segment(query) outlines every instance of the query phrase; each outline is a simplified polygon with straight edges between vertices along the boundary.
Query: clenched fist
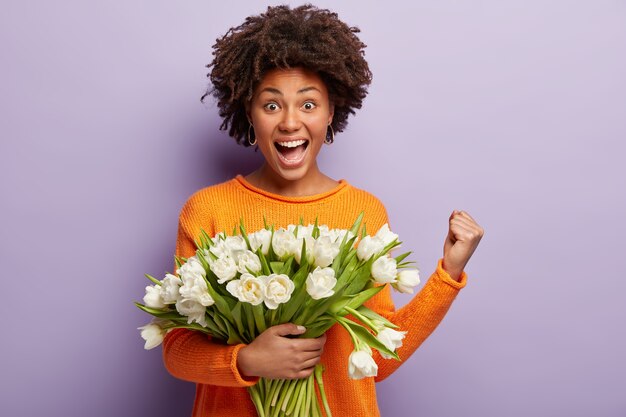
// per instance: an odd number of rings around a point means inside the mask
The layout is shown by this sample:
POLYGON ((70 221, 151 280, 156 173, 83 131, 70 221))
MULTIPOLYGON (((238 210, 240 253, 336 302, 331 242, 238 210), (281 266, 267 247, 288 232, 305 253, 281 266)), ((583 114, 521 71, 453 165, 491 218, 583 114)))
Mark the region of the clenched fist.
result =
POLYGON ((443 267, 450 275, 453 279, 458 280, 467 263, 474 252, 484 234, 484 231, 469 214, 463 211, 454 210, 449 219, 449 230, 444 245, 443 267))

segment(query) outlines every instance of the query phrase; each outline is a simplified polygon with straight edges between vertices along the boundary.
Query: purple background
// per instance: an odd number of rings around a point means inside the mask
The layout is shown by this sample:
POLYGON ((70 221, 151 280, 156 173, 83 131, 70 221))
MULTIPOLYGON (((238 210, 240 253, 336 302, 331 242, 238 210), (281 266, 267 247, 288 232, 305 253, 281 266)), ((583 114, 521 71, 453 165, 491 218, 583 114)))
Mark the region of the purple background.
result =
MULTIPOLYGON (((332 146, 325 147, 318 160, 324 172, 374 193, 386 204, 392 224, 428 278, 441 254, 451 210, 466 209, 487 231, 468 267, 469 282, 436 332, 399 371, 378 386, 382 416, 626 416, 625 254, 626 22, 625 1, 448 1, 316 3, 337 11, 342 19, 361 28, 374 78, 366 104, 332 146)), ((159 276, 172 267, 178 211, 193 191, 255 169, 261 155, 237 146, 218 130, 219 121, 214 103, 200 104, 213 41, 230 27, 265 9, 258 1, 199 2, 129 1, 66 1, 4 2, 0 22, 2 69, 1 85, 0 200, 3 334, 0 346, 0 415, 5 416, 189 416, 194 385, 173 379, 162 367, 160 348, 145 353, 136 328, 149 319, 131 304, 143 296, 144 272, 159 276)))

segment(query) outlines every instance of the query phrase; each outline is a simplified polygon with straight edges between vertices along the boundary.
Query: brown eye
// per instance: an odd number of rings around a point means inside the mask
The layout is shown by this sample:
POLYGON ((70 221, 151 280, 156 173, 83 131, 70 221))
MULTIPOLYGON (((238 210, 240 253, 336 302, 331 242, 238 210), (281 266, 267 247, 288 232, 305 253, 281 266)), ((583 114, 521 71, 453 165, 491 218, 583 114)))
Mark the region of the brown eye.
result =
POLYGON ((264 106, 266 110, 272 111, 272 112, 277 110, 278 109, 278 105, 275 103, 269 103, 264 106))
POLYGON ((303 108, 306 110, 312 110, 316 107, 315 103, 311 102, 306 102, 305 104, 304 102, 303 108))

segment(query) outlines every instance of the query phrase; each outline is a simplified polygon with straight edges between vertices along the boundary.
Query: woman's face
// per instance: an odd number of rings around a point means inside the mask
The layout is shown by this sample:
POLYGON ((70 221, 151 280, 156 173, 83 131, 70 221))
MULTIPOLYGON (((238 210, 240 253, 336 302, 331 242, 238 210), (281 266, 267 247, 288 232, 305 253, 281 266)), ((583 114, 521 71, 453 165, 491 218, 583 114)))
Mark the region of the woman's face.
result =
POLYGON ((248 117, 252 124, 258 145, 265 158, 268 167, 285 180, 296 181, 318 173, 316 158, 326 136, 327 126, 331 123, 333 115, 333 107, 329 100, 328 92, 325 84, 317 74, 303 68, 274 69, 267 72, 257 87, 248 108, 248 117))

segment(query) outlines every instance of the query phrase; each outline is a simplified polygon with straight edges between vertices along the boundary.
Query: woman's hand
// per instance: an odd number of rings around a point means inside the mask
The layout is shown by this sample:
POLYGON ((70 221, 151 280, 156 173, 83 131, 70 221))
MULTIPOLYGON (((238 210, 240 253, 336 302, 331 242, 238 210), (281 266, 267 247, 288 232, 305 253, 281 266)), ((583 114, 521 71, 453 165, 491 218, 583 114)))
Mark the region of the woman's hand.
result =
POLYGON ((314 339, 289 338, 288 335, 301 335, 307 330, 303 327, 290 323, 269 327, 248 345, 239 351, 237 364, 241 373, 246 376, 256 376, 274 379, 296 379, 305 378, 312 374, 315 366, 320 360, 326 339, 326 334, 314 339))
POLYGON ((449 219, 449 231, 444 244, 443 268, 448 272, 453 279, 458 280, 467 263, 478 245, 484 233, 484 231, 469 214, 463 211, 454 210, 449 219))

